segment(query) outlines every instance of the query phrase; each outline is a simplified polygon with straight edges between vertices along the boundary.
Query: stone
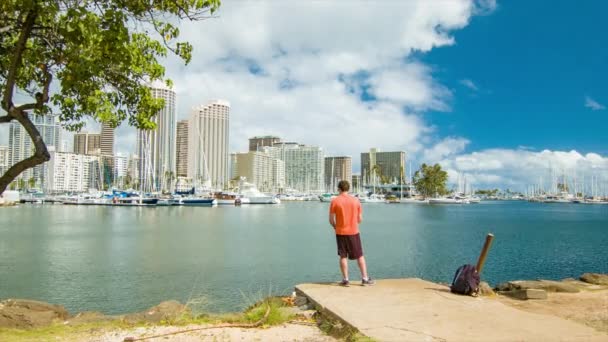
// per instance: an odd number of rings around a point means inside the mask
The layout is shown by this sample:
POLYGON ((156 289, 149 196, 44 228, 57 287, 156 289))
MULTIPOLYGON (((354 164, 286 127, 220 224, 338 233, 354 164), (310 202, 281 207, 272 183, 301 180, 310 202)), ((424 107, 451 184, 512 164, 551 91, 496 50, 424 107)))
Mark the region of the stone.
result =
POLYGON ((482 296, 495 296, 495 293, 487 282, 481 282, 479 285, 479 294, 482 296))
POLYGON ((581 275, 580 280, 587 283, 597 285, 608 285, 608 274, 588 273, 584 273, 586 274, 581 275))
POLYGON ((305 319, 311 320, 315 315, 318 312, 315 310, 305 310, 298 312, 296 315, 305 319))
POLYGON ((124 321, 131 323, 147 322, 152 323, 159 323, 162 321, 168 321, 175 320, 184 315, 191 315, 191 310, 185 305, 174 300, 162 302, 160 304, 140 313, 128 314, 123 317, 124 321))
POLYGON ((63 306, 55 305, 43 302, 31 300, 13 299, 8 299, 0 303, 0 327, 19 328, 29 328, 45 326, 57 321, 64 321, 69 317, 69 313, 63 306))
POLYGON ((563 282, 547 280, 534 280, 532 281, 511 281, 504 283, 499 284, 496 288, 497 291, 511 291, 516 290, 535 289, 539 289, 544 290, 548 292, 554 292, 577 293, 581 290, 576 286, 567 282, 563 282))
POLYGON ((308 304, 308 298, 304 296, 297 296, 295 300, 295 306, 299 306, 297 307, 303 306, 308 304))
POLYGON ((71 325, 76 325, 86 323, 109 321, 116 319, 110 316, 107 316, 99 312, 91 311, 82 312, 77 314, 73 317, 66 321, 66 324, 71 325))
POLYGON ((547 299, 547 291, 540 289, 523 289, 519 290, 515 290, 502 292, 500 293, 517 299, 524 300, 534 299, 537 300, 542 300, 547 299))

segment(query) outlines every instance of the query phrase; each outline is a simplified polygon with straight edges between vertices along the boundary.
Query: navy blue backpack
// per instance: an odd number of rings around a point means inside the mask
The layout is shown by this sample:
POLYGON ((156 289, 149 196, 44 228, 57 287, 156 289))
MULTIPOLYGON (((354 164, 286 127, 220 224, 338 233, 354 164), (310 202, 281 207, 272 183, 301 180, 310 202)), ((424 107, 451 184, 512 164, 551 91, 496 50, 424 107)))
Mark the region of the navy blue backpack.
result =
POLYGON ((480 278, 475 266, 474 265, 466 264, 458 268, 455 274, 454 278, 450 287, 451 292, 460 294, 469 295, 476 295, 479 288, 480 278))

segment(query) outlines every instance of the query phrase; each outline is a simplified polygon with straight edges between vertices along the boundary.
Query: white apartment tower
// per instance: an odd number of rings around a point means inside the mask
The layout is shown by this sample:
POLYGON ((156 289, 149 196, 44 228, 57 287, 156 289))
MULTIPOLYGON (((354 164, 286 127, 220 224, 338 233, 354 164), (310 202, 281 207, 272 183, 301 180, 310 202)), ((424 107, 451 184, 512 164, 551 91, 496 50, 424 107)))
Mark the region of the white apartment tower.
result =
POLYGON ((230 180, 228 171, 229 153, 229 118, 230 106, 229 102, 222 100, 216 100, 192 109, 188 125, 188 139, 189 143, 188 150, 188 176, 193 180, 195 187, 210 186, 216 189, 222 189, 227 185, 230 180))
POLYGON ((67 192, 85 192, 90 189, 97 189, 100 185, 100 171, 99 156, 70 153, 56 152, 52 146, 49 151, 51 157, 48 163, 48 180, 44 187, 45 191, 50 193, 67 192))
POLYGON ((157 125, 156 130, 139 130, 137 142, 137 154, 140 158, 139 173, 138 180, 141 187, 144 191, 160 191, 169 187, 167 176, 170 171, 175 176, 176 166, 176 92, 163 86, 150 87, 153 98, 160 98, 164 99, 164 107, 152 119, 157 125))
POLYGON ((235 168, 233 171, 233 177, 245 177, 247 181, 256 185, 256 187, 265 192, 278 192, 284 188, 285 184, 285 165, 283 161, 273 157, 268 153, 260 151, 250 151, 246 153, 237 153, 233 155, 236 159, 235 168))
POLYGON ((1 176, 8 170, 9 160, 8 156, 9 154, 9 150, 8 146, 0 146, 0 176, 1 176))
POLYGON ((324 188, 324 153, 322 147, 304 145, 293 142, 283 142, 274 144, 272 147, 263 147, 263 150, 270 154, 271 156, 284 162, 285 185, 289 188, 307 192, 322 192, 324 188))

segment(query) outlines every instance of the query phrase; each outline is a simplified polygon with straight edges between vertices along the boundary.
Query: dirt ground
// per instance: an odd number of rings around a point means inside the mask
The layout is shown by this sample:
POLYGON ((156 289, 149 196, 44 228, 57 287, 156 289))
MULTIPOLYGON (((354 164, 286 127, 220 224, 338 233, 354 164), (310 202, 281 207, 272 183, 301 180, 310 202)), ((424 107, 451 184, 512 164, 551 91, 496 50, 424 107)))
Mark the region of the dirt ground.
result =
POLYGON ((581 323, 602 332, 608 333, 608 289, 595 289, 584 290, 578 293, 548 293, 548 298, 545 300, 518 300, 503 296, 498 296, 499 300, 503 303, 522 310, 535 313, 554 315, 563 318, 581 323))
MULTIPOLYGON (((161 337, 148 339, 143 341, 161 341, 180 342, 211 341, 215 342, 232 341, 315 341, 328 342, 337 340, 325 334, 316 326, 287 323, 282 325, 268 328, 243 329, 241 328, 217 328, 161 337)), ((81 336, 78 340, 83 341, 108 342, 122 342, 125 337, 131 337, 140 338, 169 333, 184 330, 203 327, 204 326, 189 326, 183 327, 157 326, 159 327, 142 328, 138 328, 130 330, 107 332, 102 334, 96 333, 81 336)))

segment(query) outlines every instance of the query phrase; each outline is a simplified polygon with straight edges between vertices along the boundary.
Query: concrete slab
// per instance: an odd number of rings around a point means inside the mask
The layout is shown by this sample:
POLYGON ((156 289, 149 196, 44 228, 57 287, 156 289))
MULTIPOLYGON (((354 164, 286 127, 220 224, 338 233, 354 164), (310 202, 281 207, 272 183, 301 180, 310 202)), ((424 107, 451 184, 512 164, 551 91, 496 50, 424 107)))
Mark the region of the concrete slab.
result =
POLYGON ((461 296, 450 293, 448 287, 419 279, 390 279, 378 280, 376 286, 368 287, 353 285, 344 288, 336 284, 304 284, 296 286, 296 291, 306 296, 321 309, 360 331, 364 335, 382 341, 608 341, 608 335, 583 325, 554 316, 538 314, 523 311, 507 306, 492 298, 461 296))

